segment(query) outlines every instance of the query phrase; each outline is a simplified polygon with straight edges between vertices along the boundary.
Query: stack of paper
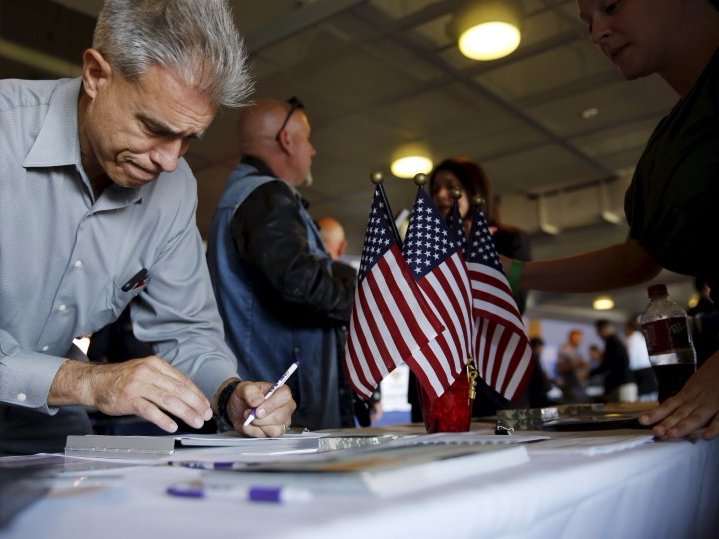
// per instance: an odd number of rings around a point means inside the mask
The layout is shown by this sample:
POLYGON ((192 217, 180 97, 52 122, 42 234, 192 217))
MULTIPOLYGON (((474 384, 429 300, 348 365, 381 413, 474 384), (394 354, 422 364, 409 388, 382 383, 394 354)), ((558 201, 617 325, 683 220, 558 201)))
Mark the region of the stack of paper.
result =
POLYGON ((317 433, 308 432, 296 434, 288 433, 278 438, 251 438, 231 431, 220 434, 203 434, 179 435, 174 437, 180 446, 201 447, 230 447, 253 452, 282 451, 297 450, 318 449, 320 445, 320 439, 326 435, 317 433))
POLYGON ((231 447, 239 453, 244 452, 263 453, 296 450, 318 450, 319 440, 325 435, 314 433, 286 434, 280 438, 252 438, 232 432, 220 434, 195 434, 160 436, 137 436, 71 435, 66 438, 65 456, 146 461, 157 460, 169 455, 174 455, 177 448, 188 447, 196 448, 205 447, 231 447))

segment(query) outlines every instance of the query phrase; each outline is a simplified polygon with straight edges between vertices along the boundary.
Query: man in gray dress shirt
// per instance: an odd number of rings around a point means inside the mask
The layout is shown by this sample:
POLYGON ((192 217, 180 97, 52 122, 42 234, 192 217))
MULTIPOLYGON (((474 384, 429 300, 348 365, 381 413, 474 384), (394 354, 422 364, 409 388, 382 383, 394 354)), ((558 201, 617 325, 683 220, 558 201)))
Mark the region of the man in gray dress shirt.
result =
POLYGON ((238 381, 235 358, 225 344, 195 218, 196 182, 183 156, 192 140, 201 136, 211 123, 219 106, 240 106, 250 90, 242 44, 224 0, 107 0, 97 22, 92 48, 84 51, 82 79, 50 81, 0 80, 0 454, 62 450, 66 435, 90 432, 87 417, 77 405, 90 406, 110 415, 135 414, 172 433, 177 427, 172 415, 198 428, 215 413, 250 436, 279 436, 285 429, 295 405, 286 387, 264 401, 270 383, 238 381), (153 344, 154 355, 118 364, 99 365, 73 359, 82 357, 71 344, 74 337, 88 335, 116 319, 131 300, 135 336, 153 344), (242 425, 250 407, 258 407, 256 420, 246 428, 242 425))

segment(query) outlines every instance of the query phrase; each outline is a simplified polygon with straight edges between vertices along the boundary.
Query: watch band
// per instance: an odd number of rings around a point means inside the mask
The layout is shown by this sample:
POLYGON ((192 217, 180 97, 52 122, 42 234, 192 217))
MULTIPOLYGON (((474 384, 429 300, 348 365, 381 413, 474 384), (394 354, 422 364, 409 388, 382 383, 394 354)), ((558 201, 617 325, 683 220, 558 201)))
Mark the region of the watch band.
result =
POLYGON ((240 380, 235 380, 226 385, 221 392, 218 398, 218 414, 222 421, 224 421, 229 426, 233 427, 233 424, 228 415, 227 408, 229 401, 236 387, 240 384, 240 380))

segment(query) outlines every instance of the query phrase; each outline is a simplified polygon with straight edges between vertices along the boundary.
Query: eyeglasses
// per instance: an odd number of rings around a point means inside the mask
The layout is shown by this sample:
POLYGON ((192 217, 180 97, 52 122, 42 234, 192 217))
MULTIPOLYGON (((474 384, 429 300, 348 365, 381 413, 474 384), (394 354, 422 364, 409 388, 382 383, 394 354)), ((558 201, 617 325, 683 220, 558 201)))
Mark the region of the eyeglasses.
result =
POLYGON ((304 104, 295 96, 293 96, 286 101, 290 106, 288 111, 281 126, 276 133, 275 140, 279 142, 280 133, 284 130, 291 116, 295 110, 300 109, 305 109, 304 104))

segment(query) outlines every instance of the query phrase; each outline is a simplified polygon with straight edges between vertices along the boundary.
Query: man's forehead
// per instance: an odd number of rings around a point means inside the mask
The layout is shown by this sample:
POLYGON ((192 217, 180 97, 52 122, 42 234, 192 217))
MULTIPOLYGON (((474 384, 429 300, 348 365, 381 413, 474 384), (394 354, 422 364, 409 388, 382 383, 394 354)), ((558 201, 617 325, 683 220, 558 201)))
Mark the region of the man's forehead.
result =
POLYGON ((183 79, 176 70, 159 66, 154 66, 149 69, 136 81, 132 81, 138 91, 138 99, 136 116, 142 121, 169 134, 197 137, 201 136, 209 126, 214 118, 218 105, 209 98, 183 79))

